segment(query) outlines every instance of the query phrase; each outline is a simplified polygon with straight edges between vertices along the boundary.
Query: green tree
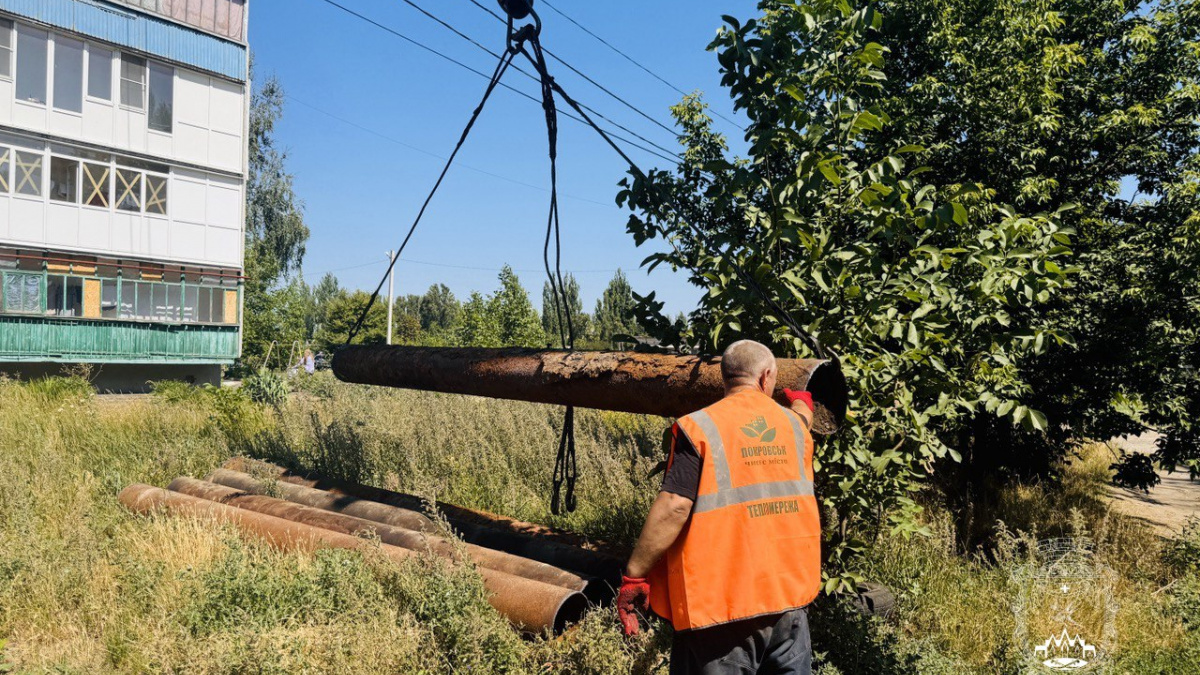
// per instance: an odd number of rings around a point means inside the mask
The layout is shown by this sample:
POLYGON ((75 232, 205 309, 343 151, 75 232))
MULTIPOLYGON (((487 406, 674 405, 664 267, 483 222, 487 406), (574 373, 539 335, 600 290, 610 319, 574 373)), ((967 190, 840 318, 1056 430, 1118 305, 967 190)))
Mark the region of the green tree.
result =
POLYGON ((920 530, 909 491, 941 458, 959 458, 959 441, 975 415, 989 415, 1033 429, 1045 429, 1046 418, 1028 405, 1029 386, 1016 362, 1064 340, 1038 313, 1066 285, 1069 231, 1059 225, 1059 213, 1025 215, 993 199, 986 186, 960 181, 933 183, 918 162, 922 149, 884 134, 892 120, 882 106, 886 48, 875 41, 883 17, 871 7, 830 0, 806 3, 769 0, 761 3, 762 17, 742 23, 730 18, 712 45, 733 103, 749 117, 747 158, 731 157, 695 96, 674 108, 685 146, 684 159, 674 170, 630 178, 618 199, 634 208, 628 227, 638 243, 663 236, 673 242, 671 252, 653 254, 648 261, 689 270, 691 281, 707 291, 693 317, 692 338, 707 352, 744 336, 764 340, 780 353, 812 356, 814 348, 783 321, 735 271, 735 261, 776 304, 788 309, 802 329, 839 357, 851 387, 852 418, 819 449, 819 494, 837 518, 826 526, 832 535, 830 589, 853 581, 853 557, 872 530, 885 525, 903 533, 920 530))
POLYGON ((454 325, 461 310, 461 305, 447 286, 443 284, 433 284, 421 298, 419 313, 422 329, 428 331, 439 331, 446 330, 454 325))
POLYGON ((542 329, 540 317, 532 305, 528 293, 511 267, 505 264, 499 275, 500 288, 490 301, 491 307, 499 326, 502 345, 509 346, 544 347, 546 343, 546 337, 542 329))
POLYGON ((1033 392, 1025 399, 1051 419, 1049 438, 980 419, 985 443, 972 454, 979 474, 987 475, 998 460, 1011 465, 1015 458, 1036 471, 1071 439, 1104 439, 1154 428, 1167 434, 1159 459, 1165 466, 1184 464, 1200 469, 1200 434, 1192 422, 1200 412, 1196 343, 1200 326, 1200 254, 1197 165, 1200 101, 1200 6, 1190 0, 1145 3, 1116 0, 1006 0, 983 4, 961 0, 883 1, 880 6, 890 17, 879 38, 897 55, 885 64, 881 108, 896 122, 881 133, 890 141, 920 143, 931 181, 986 184, 994 200, 1024 208, 1056 210, 1069 202, 1078 206, 1064 220, 1077 231, 1074 286, 1036 310, 1051 324, 1072 335, 1072 344, 1051 344, 1048 352, 1020 363, 1033 392), (1122 193, 1121 182, 1136 186, 1133 199, 1122 193))
POLYGON ((635 335, 642 331, 636 317, 634 294, 625 274, 618 269, 597 302, 593 318, 594 331, 598 339, 605 342, 611 341, 614 335, 624 334, 635 335))
POLYGON ((499 347, 503 345, 501 337, 501 330, 498 318, 492 310, 490 299, 474 291, 463 305, 455 331, 457 344, 464 347, 499 347))
POLYGON ((286 153, 276 146, 274 138, 275 127, 283 113, 284 92, 278 80, 270 76, 252 97, 249 132, 249 159, 246 191, 245 266, 243 346, 244 358, 250 361, 264 356, 270 343, 278 338, 276 320, 279 285, 282 279, 301 266, 309 233, 303 218, 303 205, 293 190, 293 178, 286 168, 286 153))
MULTIPOLYGON (((316 342, 323 351, 330 352, 344 345, 358 318, 370 300, 370 294, 360 290, 349 293, 343 291, 329 300, 323 324, 316 337, 316 342)), ((355 344, 380 344, 386 342, 387 314, 386 303, 376 302, 371 308, 355 339, 355 344)))
POLYGON ((312 313, 308 321, 310 338, 315 337, 326 319, 330 302, 343 293, 336 277, 331 273, 326 273, 311 291, 312 299, 312 313))
POLYGON ((462 308, 459 324, 456 328, 457 341, 461 346, 490 347, 512 346, 544 347, 546 343, 539 316, 531 303, 527 292, 510 266, 505 265, 499 275, 500 287, 495 293, 486 297, 474 292, 462 308))
POLYGON ((563 285, 567 301, 565 308, 559 299, 559 311, 555 309, 554 293, 549 282, 544 282, 542 297, 542 326, 547 340, 554 344, 558 343, 560 335, 560 315, 565 319, 561 334, 566 335, 565 318, 568 310, 574 335, 577 341, 586 339, 590 334, 590 318, 583 310, 579 284, 573 275, 569 273, 564 276, 563 285))
POLYGON ((415 344, 420 340, 422 331, 419 318, 412 314, 403 314, 396 318, 393 336, 393 344, 415 344))

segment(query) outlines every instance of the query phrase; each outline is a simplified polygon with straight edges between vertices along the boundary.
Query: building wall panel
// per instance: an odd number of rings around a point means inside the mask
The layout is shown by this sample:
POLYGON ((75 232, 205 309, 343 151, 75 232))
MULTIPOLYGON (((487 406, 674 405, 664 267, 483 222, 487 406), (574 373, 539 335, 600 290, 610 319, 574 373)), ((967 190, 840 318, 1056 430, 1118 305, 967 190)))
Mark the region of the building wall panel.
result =
POLYGON ((170 20, 104 4, 71 0, 0 0, 0 11, 30 18, 48 25, 94 37, 110 43, 184 64, 242 82, 248 79, 245 47, 194 28, 179 25, 170 20))
POLYGON ((44 239, 44 224, 45 220, 44 205, 39 201, 34 201, 16 197, 7 199, 11 202, 11 220, 9 232, 9 237, 14 241, 24 243, 41 243, 44 239))
POLYGON ((79 244, 80 209, 76 206, 51 203, 47 208, 47 215, 45 227, 45 235, 46 243, 51 246, 67 248, 76 248, 79 244))

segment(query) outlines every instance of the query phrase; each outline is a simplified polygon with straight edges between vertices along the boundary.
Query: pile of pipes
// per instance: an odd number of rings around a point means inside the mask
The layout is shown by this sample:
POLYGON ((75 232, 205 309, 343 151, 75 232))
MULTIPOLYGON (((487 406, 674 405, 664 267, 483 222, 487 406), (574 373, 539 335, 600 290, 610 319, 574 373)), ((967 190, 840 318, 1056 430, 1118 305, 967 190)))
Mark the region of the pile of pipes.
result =
POLYGON ((454 559, 469 558, 475 564, 490 595, 490 603, 519 629, 529 633, 559 632, 581 618, 589 603, 608 602, 620 578, 621 558, 578 535, 439 502, 434 506, 463 542, 454 542, 439 534, 443 531, 426 513, 427 502, 414 496, 307 474, 294 474, 272 464, 235 457, 203 480, 179 476, 165 490, 140 483, 127 487, 118 498, 129 510, 143 514, 157 511, 230 523, 244 533, 260 537, 279 549, 308 551, 324 547, 352 549, 376 548, 397 563, 423 552, 454 559))

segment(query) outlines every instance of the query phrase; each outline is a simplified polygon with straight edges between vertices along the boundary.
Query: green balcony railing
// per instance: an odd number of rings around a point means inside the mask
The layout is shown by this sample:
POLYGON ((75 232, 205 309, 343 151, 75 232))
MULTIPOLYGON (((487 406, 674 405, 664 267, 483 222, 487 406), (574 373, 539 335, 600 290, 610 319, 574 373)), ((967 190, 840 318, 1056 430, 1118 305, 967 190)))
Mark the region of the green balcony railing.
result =
POLYGON ((0 316, 0 361, 122 363, 230 364, 239 356, 239 328, 235 325, 177 325, 105 320, 69 319, 46 317, 0 316))

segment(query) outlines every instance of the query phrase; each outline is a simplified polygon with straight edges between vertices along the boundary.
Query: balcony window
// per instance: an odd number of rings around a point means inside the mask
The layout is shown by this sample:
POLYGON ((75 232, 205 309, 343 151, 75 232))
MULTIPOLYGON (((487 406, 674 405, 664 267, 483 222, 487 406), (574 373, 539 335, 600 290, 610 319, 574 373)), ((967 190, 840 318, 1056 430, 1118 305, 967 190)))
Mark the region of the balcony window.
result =
POLYGON ((102 279, 101 302, 101 314, 102 318, 111 319, 118 318, 117 279, 102 279))
POLYGON ((56 35, 55 40, 53 106, 57 109, 78 113, 82 113, 83 85, 83 65, 84 43, 56 35))
POLYGON ((142 211, 142 182, 143 176, 140 172, 123 169, 116 169, 116 205, 117 209, 125 211, 138 212, 142 211))
POLYGON ((50 171, 50 198, 55 201, 75 203, 79 202, 79 162, 71 159, 56 157, 52 157, 50 171))
POLYGON ((17 194, 38 197, 42 197, 42 177, 43 155, 39 153, 17 151, 14 176, 14 181, 17 194))
POLYGON ((150 129, 167 133, 171 133, 173 125, 173 96, 174 68, 156 63, 151 63, 149 71, 149 113, 148 124, 150 129))
POLYGON ((145 96, 147 73, 146 60, 132 55, 122 54, 121 59, 121 105, 138 110, 145 110, 145 96))
POLYGON ((108 208, 111 203, 111 167, 104 165, 85 163, 82 166, 84 192, 86 196, 84 201, 87 205, 108 208))
POLYGON ((10 174, 12 150, 6 147, 0 147, 0 193, 7 193, 11 191, 11 183, 10 174))
POLYGON ((65 317, 75 317, 82 316, 83 290, 83 279, 79 277, 60 275, 48 275, 47 280, 47 314, 65 317))
POLYGON ((41 291, 43 274, 36 273, 4 272, 2 276, 3 286, 3 303, 4 311, 8 313, 41 313, 41 291))
POLYGON ((106 101, 111 101, 112 95, 112 65, 113 53, 109 50, 103 49, 89 44, 88 51, 88 95, 94 98, 106 101))
POLYGON ((145 177, 146 186, 145 209, 148 214, 167 215, 167 178, 164 176, 158 176, 147 174, 145 177))
POLYGON ((7 78, 12 78, 13 54, 13 23, 5 19, 0 19, 0 77, 7 78))
POLYGON ((45 105, 47 96, 48 62, 47 52, 48 33, 21 26, 18 29, 17 53, 16 100, 45 105))

